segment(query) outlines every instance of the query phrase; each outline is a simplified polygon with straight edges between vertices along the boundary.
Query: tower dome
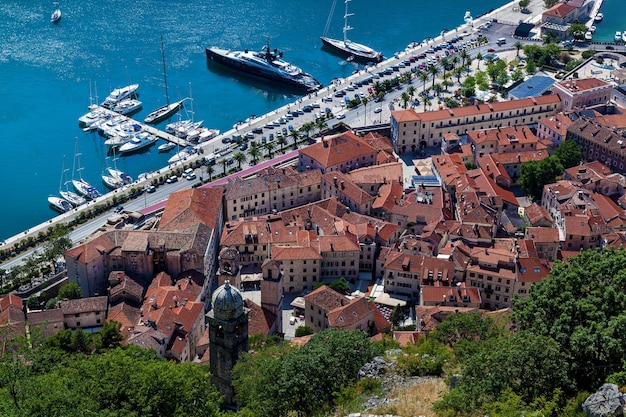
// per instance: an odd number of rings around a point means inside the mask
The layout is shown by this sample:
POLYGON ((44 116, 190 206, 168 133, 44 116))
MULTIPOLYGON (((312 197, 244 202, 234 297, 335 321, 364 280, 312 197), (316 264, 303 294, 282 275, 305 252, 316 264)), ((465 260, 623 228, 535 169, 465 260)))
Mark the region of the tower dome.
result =
POLYGON ((215 318, 228 321, 236 319, 244 313, 244 303, 240 292, 236 288, 231 286, 229 281, 227 279, 223 286, 219 287, 214 293, 212 299, 213 313, 215 318))

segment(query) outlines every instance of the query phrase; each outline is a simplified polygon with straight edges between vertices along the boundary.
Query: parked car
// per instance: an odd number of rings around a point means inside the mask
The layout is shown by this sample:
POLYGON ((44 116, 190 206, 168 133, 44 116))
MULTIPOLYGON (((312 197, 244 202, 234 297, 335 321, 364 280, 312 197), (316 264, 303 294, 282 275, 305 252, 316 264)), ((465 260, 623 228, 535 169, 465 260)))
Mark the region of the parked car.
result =
POLYGON ((382 109, 381 107, 377 107, 374 109, 374 113, 379 113, 383 110, 382 109))
POLYGON ((178 181, 178 177, 175 175, 174 175, 170 177, 166 180, 166 183, 170 183, 168 184, 174 183, 178 181))

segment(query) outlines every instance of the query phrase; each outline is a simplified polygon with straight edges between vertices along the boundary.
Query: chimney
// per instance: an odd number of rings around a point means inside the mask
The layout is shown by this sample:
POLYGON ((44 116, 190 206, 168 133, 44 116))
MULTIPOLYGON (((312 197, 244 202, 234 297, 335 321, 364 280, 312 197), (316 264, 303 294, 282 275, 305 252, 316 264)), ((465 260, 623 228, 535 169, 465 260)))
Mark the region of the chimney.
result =
POLYGON ((337 177, 336 174, 333 178, 334 185, 337 187, 338 181, 337 182, 337 177))
POLYGON ((343 180, 339 183, 341 184, 341 189, 345 189, 344 181, 343 180))
POLYGON ((328 144, 327 140, 323 139, 322 140, 323 146, 326 148, 328 148, 329 144, 328 144))

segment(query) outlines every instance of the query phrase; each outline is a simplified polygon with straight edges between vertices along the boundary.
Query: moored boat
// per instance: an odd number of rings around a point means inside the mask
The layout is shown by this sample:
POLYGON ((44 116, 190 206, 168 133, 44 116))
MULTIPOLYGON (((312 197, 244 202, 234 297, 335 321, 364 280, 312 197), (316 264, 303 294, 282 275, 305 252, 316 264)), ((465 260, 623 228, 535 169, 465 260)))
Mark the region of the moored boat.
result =
POLYGON ((209 140, 219 135, 220 134, 220 130, 216 129, 212 129, 202 128, 198 136, 198 143, 201 143, 209 140))
POLYGON ((206 57, 212 61, 255 77, 290 86, 300 91, 309 92, 313 92, 319 90, 322 86, 314 77, 303 71, 298 67, 282 59, 282 52, 278 52, 278 49, 270 50, 269 42, 259 51, 233 51, 216 47, 206 48, 206 57))
POLYGON ((617 42, 623 41, 622 40, 622 35, 621 31, 616 31, 614 36, 614 40, 617 42))
POLYGON ((159 145, 158 148, 157 148, 159 152, 167 152, 176 147, 177 145, 173 142, 166 142, 166 143, 159 145))
POLYGON ((603 13, 599 12, 595 15, 594 20, 596 22, 601 22, 603 19, 603 13))
POLYGON ((157 137, 146 132, 142 132, 137 134, 129 141, 121 146, 118 150, 120 154, 126 154, 139 151, 152 145, 158 140, 157 137))
POLYGON ((184 100, 177 101, 172 103, 170 103, 169 99, 166 68, 164 46, 163 38, 161 35, 161 47, 163 66, 163 72, 165 87, 166 104, 151 112, 145 117, 144 122, 146 123, 155 124, 169 117, 175 113, 182 108, 184 100))
POLYGON ((139 111, 142 107, 142 102, 136 99, 129 98, 122 100, 112 107, 112 110, 118 113, 123 115, 127 115, 139 111))
POLYGON ((173 156, 168 159, 168 164, 171 164, 183 161, 187 159, 190 156, 196 153, 197 151, 196 147, 191 146, 187 146, 182 150, 178 152, 173 156))
POLYGON ((101 106, 108 108, 112 108, 123 100, 129 99, 134 97, 139 86, 139 84, 132 84, 121 88, 117 88, 111 91, 111 93, 107 96, 101 106))
POLYGON ((354 42, 348 39, 347 34, 348 31, 353 29, 348 23, 348 17, 354 15, 348 12, 348 4, 350 0, 345 0, 345 8, 343 32, 343 39, 335 39, 326 37, 334 10, 331 10, 324 33, 321 39, 324 45, 341 54, 347 57, 347 60, 351 61, 370 62, 380 62, 384 59, 382 53, 362 44, 354 42))
POLYGON ((83 169, 80 164, 80 153, 78 150, 78 137, 76 140, 76 151, 74 157, 74 161, 72 178, 71 182, 76 192, 86 198, 90 199, 94 199, 100 196, 100 192, 96 188, 92 186, 86 181, 82 177, 81 173, 83 169), (74 178, 75 172, 78 172, 79 179, 74 178))
POLYGON ((72 205, 67 201, 63 198, 54 196, 50 196, 49 198, 48 196, 48 201, 51 207, 57 211, 61 213, 64 213, 72 209, 72 205))

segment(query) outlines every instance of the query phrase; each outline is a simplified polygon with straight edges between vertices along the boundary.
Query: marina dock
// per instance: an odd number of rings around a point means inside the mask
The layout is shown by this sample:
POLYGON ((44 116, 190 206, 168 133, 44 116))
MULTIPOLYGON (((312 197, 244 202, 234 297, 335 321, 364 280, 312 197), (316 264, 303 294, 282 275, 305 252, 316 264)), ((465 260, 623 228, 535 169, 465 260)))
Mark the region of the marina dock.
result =
MULTIPOLYGON (((137 124, 142 126, 143 130, 155 136, 160 139, 162 139, 180 146, 180 147, 193 146, 194 144, 184 139, 171 134, 139 121, 137 121, 127 116, 127 123, 137 124)), ((90 106, 90 110, 96 112, 101 112, 111 117, 117 116, 120 114, 101 106, 95 105, 90 106)))

